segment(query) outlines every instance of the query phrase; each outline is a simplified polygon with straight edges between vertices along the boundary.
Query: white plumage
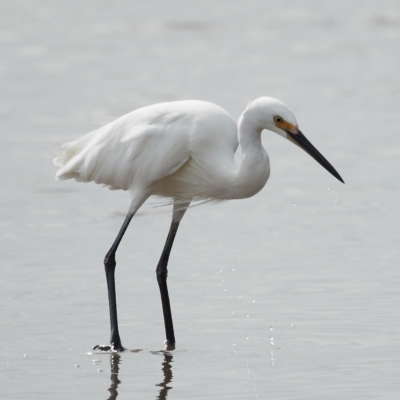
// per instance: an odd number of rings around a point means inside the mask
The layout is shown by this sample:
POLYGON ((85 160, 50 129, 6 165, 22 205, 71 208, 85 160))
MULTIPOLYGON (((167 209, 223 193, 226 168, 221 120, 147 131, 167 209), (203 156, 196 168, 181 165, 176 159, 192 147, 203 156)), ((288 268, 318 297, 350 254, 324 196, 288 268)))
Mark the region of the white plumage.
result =
MULTIPOLYGON (((129 190, 133 197, 146 193, 188 201, 192 199, 215 200, 249 197, 259 191, 267 181, 269 174, 268 157, 260 144, 260 129, 253 133, 251 143, 242 143, 242 150, 257 150, 257 160, 247 160, 263 164, 245 173, 244 167, 250 164, 246 162, 240 170, 235 163, 234 154, 238 146, 237 125, 229 114, 219 106, 204 101, 179 101, 158 104, 138 109, 74 141, 62 145, 53 163, 61 168, 56 175, 57 179, 74 179, 85 182, 93 181, 117 189, 129 190)), ((279 101, 263 97, 247 108, 248 113, 257 106, 269 102, 277 108, 283 108, 279 101)), ((257 121, 253 116, 250 121, 242 116, 242 124, 257 121)), ((293 115, 289 115, 291 122, 296 123, 293 115)))
POLYGON ((147 198, 154 195, 172 199, 174 203, 173 219, 167 241, 157 269, 157 274, 162 298, 167 339, 170 346, 175 343, 166 279, 168 258, 179 223, 192 200, 206 201, 236 199, 250 197, 262 189, 270 175, 269 158, 261 142, 261 132, 265 129, 273 131, 301 147, 333 175, 342 182, 342 178, 329 163, 312 145, 299 130, 296 119, 292 111, 280 101, 269 97, 262 97, 250 103, 241 116, 237 125, 230 115, 222 108, 212 103, 192 100, 158 104, 138 109, 74 141, 61 145, 53 164, 60 167, 56 175, 57 179, 74 179, 84 182, 94 181, 114 189, 129 190, 132 200, 127 217, 116 240, 107 255, 105 261, 110 303, 111 335, 111 346, 117 350, 123 350, 119 336, 116 310, 114 272, 115 266, 115 252, 132 217, 147 198), (242 162, 237 166, 234 158, 239 142, 242 150, 242 162))

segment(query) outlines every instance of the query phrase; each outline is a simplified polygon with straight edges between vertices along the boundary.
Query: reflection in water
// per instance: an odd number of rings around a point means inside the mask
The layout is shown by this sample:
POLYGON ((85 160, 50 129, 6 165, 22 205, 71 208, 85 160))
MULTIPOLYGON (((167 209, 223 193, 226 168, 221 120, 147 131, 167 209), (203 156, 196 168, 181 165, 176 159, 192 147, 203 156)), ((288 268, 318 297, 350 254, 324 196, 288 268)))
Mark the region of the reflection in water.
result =
POLYGON ((121 361, 121 356, 117 353, 112 353, 110 356, 111 374, 110 378, 111 380, 111 384, 109 389, 108 390, 110 393, 110 397, 109 395, 108 400, 114 400, 116 399, 118 395, 118 391, 117 390, 118 386, 121 382, 118 378, 119 369, 119 365, 121 361))
MULTIPOLYGON (((163 381, 155 386, 161 387, 160 391, 157 397, 157 400, 166 400, 168 392, 172 387, 167 385, 172 382, 172 377, 173 377, 171 364, 173 361, 173 357, 171 353, 164 351, 160 352, 150 352, 153 354, 163 354, 164 358, 162 365, 163 377, 163 381)), ((121 356, 117 353, 110 353, 110 359, 111 373, 110 377, 111 383, 109 389, 110 395, 107 400, 116 400, 118 395, 118 387, 121 382, 118 377, 119 371, 119 366, 121 362, 121 356)), ((137 350, 132 352, 138 352, 137 350)))
POLYGON ((172 387, 167 385, 172 381, 173 374, 172 373, 172 369, 171 365, 173 358, 172 354, 168 352, 162 352, 164 355, 164 361, 162 364, 162 369, 164 377, 163 382, 159 384, 155 385, 161 387, 161 389, 157 398, 157 400, 166 400, 168 392, 172 387))

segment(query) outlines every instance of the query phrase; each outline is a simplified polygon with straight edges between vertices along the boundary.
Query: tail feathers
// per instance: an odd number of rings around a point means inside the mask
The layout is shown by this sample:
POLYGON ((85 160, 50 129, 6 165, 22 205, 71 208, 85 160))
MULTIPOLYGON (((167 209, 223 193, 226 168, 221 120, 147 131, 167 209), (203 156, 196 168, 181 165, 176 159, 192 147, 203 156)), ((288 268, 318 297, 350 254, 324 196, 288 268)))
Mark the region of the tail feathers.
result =
POLYGON ((56 156, 53 160, 53 164, 59 167, 63 167, 64 166, 81 150, 82 146, 83 145, 79 145, 75 140, 74 142, 66 143, 67 144, 62 144, 57 148, 56 152, 56 156))
POLYGON ((63 172, 62 168, 61 170, 60 169, 56 174, 56 180, 63 180, 74 179, 79 182, 83 181, 81 178, 79 173, 77 172, 63 172))
POLYGON ((56 179, 64 180, 67 179, 75 179, 79 178, 79 173, 70 168, 69 163, 80 151, 83 147, 81 143, 78 143, 74 142, 67 143, 61 145, 58 150, 58 154, 56 156, 53 160, 53 164, 61 168, 57 171, 56 175, 56 179))
POLYGON ((76 157, 80 154, 93 135, 97 131, 95 130, 78 139, 77 140, 62 144, 60 144, 56 150, 56 155, 53 161, 53 165, 60 167, 56 174, 56 179, 59 180, 74 179, 78 181, 81 181, 79 170, 76 157))

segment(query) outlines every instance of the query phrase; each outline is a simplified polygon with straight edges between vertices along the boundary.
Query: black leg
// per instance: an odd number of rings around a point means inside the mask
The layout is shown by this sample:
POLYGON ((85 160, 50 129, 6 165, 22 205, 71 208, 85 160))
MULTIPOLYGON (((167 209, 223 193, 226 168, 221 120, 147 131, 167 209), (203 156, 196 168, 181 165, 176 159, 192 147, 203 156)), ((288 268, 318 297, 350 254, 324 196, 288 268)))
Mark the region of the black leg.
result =
MULTIPOLYGON (((104 262, 108 290, 109 304, 110 317, 111 335, 110 339, 111 350, 124 351, 121 341, 118 328, 115 281, 115 269, 116 265, 115 254, 127 228, 134 214, 135 213, 128 213, 122 226, 113 244, 105 257, 104 262)), ((109 350, 110 348, 96 345, 94 349, 109 350)))
POLYGON ((167 278, 168 272, 167 267, 170 254, 173 243, 179 226, 179 222, 172 221, 168 236, 159 262, 156 270, 157 280, 159 285, 162 303, 165 327, 166 337, 166 344, 169 349, 173 349, 175 344, 175 340, 173 324, 170 304, 167 285, 167 278))

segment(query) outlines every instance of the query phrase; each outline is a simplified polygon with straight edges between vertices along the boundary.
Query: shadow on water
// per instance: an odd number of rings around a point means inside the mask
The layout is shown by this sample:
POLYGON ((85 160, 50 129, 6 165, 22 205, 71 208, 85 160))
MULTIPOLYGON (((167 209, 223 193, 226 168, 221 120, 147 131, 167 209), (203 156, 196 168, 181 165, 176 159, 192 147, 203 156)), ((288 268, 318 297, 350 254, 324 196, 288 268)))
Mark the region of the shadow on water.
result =
MULTIPOLYGON (((152 354, 160 355, 161 353, 164 357, 162 364, 163 380, 161 383, 154 385, 161 388, 156 400, 166 400, 168 392, 173 387, 168 386, 172 381, 173 376, 171 363, 173 362, 173 357, 171 353, 164 351, 160 352, 152 352, 152 354)), ((110 361, 111 373, 110 377, 111 383, 109 389, 110 395, 107 400, 113 400, 117 399, 118 395, 118 387, 121 383, 118 376, 121 362, 121 356, 117 353, 111 353, 110 356, 110 361)))

